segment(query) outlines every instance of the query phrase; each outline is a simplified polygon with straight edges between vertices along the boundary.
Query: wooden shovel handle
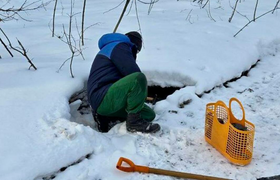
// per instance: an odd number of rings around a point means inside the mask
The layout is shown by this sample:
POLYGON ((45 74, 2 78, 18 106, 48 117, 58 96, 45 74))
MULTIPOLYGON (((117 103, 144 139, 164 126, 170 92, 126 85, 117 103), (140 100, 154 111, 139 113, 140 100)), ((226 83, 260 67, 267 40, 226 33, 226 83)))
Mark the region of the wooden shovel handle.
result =
POLYGON ((166 170, 161 169, 149 168, 149 173, 151 173, 160 175, 164 175, 176 177, 181 178, 190 179, 207 180, 230 180, 228 179, 227 179, 216 177, 207 176, 194 174, 181 172, 166 170))
POLYGON ((164 175, 176 177, 190 179, 209 180, 229 180, 229 179, 214 177, 193 174, 180 172, 167 170, 151 168, 144 166, 135 165, 132 161, 126 158, 121 157, 118 162, 116 168, 122 171, 127 172, 134 172, 151 173, 160 175, 164 175), (122 166, 122 164, 123 162, 130 166, 122 166))

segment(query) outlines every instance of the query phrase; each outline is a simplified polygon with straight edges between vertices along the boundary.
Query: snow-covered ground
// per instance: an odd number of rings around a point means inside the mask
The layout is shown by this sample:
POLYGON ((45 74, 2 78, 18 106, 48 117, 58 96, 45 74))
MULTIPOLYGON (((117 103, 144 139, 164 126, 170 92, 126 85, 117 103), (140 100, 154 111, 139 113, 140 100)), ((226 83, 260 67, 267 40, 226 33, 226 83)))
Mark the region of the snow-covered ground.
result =
MULTIPOLYGON (((73 67, 75 78, 71 78, 68 63, 57 73, 60 66, 70 55, 68 47, 57 38, 52 38, 49 27, 52 17, 53 2, 44 9, 22 14, 33 22, 15 21, 1 23, 1 27, 15 44, 17 37, 29 51, 27 52, 39 70, 28 70, 29 64, 23 57, 15 53, 16 57, 11 58, 0 43, 0 46, 0 115, 0 180, 8 180, 45 179, 54 174, 56 180, 77 179, 84 180, 101 179, 112 180, 125 179, 134 180, 139 179, 168 180, 173 178, 162 176, 120 172, 115 167, 120 156, 129 158, 137 164, 158 168, 242 180, 248 180, 280 174, 280 130, 279 113, 280 59, 280 19, 279 12, 270 13, 250 24, 236 37, 232 36, 253 17, 255 0, 242 0, 231 23, 227 22, 233 10, 229 5, 233 6, 236 1, 213 1, 204 8, 191 0, 177 1, 161 0, 153 6, 151 13, 147 15, 149 6, 137 2, 137 6, 144 43, 144 48, 138 57, 139 66, 147 76, 150 85, 185 87, 152 106, 157 114, 156 122, 162 126, 162 130, 155 134, 127 133, 124 123, 116 125, 109 133, 102 134, 96 131, 95 125, 90 115, 79 115, 76 109, 80 102, 75 102, 69 105, 68 101, 71 95, 82 88, 87 78, 93 58, 98 51, 97 42, 101 35, 112 31, 118 19, 124 4, 113 10, 121 1, 113 0, 96 0, 87 2, 86 17, 87 26, 98 23, 86 31, 85 60, 80 57, 75 58, 73 67), (222 99, 227 105, 230 97, 236 97, 243 103, 246 113, 246 119, 255 124, 256 128, 252 163, 244 167, 233 165, 204 140, 204 116, 206 104, 222 99), (243 71, 247 70, 260 59, 257 65, 245 76, 224 86, 221 84, 235 77, 239 77, 243 71), (64 171, 56 174, 62 167, 66 167, 89 154, 82 161, 69 167, 64 171), (180 109, 179 104, 191 98, 193 102, 180 109), (202 93, 214 88, 210 93, 202 93)), ((67 27, 70 1, 57 4, 56 33, 61 35, 61 28, 63 24, 67 27)), ((121 33, 139 29, 134 6, 129 14, 125 16, 118 30, 121 33)), ((259 2, 257 12, 258 16, 274 8, 277 0, 259 2)), ((83 3, 76 1, 74 12, 80 12, 83 3)), ((21 0, 13 0, 14 5, 22 4, 21 0)), ((242 113, 239 109, 237 116, 242 113)), ((0 37, 5 40, 1 32, 0 37)))

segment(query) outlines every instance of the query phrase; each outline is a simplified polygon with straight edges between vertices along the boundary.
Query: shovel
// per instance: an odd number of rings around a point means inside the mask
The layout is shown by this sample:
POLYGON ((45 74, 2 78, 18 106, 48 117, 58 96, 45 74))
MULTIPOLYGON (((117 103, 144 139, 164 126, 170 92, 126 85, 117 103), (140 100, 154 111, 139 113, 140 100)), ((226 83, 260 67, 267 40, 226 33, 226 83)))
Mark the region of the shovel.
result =
POLYGON ((173 176, 174 177, 190 179, 209 180, 229 180, 229 179, 214 177, 193 174, 180 172, 167 170, 151 168, 146 166, 142 166, 136 165, 130 160, 122 157, 121 156, 117 164, 116 168, 122 171, 127 172, 134 172, 151 173, 161 175, 173 176), (122 163, 124 162, 130 166, 122 166, 122 163))

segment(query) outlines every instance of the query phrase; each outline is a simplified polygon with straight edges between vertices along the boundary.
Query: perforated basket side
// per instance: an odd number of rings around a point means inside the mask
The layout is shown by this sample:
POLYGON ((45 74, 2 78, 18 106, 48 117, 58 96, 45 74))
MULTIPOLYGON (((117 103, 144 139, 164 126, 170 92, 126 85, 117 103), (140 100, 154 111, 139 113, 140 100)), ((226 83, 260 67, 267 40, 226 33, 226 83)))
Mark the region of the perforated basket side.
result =
POLYGON ((209 139, 210 140, 211 140, 212 134, 213 121, 214 115, 213 113, 214 109, 214 104, 208 104, 206 107, 205 122, 205 137, 209 139))
POLYGON ((232 158, 240 162, 238 163, 242 165, 242 161, 247 161, 251 159, 252 158, 253 148, 254 128, 251 124, 247 123, 245 123, 247 128, 247 131, 242 131, 237 129, 231 125, 229 127, 228 139, 227 140, 226 153, 232 158))
POLYGON ((247 145, 246 147, 247 151, 249 151, 251 155, 251 159, 252 158, 253 152, 253 148, 254 138, 255 128, 253 124, 245 120, 245 127, 247 127, 247 128, 250 133, 248 133, 247 141, 247 145))
POLYGON ((216 111, 216 115, 217 119, 221 124, 225 124, 227 122, 228 116, 227 108, 223 106, 219 105, 217 105, 216 111))

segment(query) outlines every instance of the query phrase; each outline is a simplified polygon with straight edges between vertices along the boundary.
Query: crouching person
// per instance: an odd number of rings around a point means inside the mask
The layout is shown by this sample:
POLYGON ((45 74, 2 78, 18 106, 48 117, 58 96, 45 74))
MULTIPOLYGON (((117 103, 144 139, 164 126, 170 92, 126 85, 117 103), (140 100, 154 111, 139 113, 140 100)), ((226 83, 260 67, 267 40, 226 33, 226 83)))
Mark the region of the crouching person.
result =
POLYGON ((144 103, 147 96, 147 79, 136 63, 136 56, 142 47, 142 36, 137 32, 133 31, 126 34, 112 33, 103 35, 100 39, 98 44, 100 49, 93 62, 88 80, 87 90, 90 104, 92 108, 94 119, 98 126, 99 131, 104 132, 108 132, 112 128, 110 124, 117 120, 126 121, 126 127, 129 132, 134 132, 153 133, 160 130, 159 124, 151 123, 155 117, 155 112, 144 103))

